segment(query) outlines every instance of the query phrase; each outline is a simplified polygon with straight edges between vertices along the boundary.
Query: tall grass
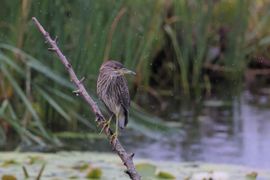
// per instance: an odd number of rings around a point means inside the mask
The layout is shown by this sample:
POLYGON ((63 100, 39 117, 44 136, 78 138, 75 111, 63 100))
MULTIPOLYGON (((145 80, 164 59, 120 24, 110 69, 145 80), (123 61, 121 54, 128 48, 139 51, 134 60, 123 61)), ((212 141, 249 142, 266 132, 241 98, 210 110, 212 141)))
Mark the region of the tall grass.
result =
MULTIPOLYGON (((164 27, 166 32, 170 38, 176 55, 175 58, 180 70, 180 79, 184 94, 189 95, 191 90, 195 96, 200 96, 202 88, 206 86, 202 78, 204 66, 207 61, 207 55, 212 46, 220 48, 216 39, 218 34, 219 28, 225 28, 230 30, 226 34, 227 38, 225 41, 227 48, 220 58, 217 63, 226 68, 232 68, 234 72, 243 72, 246 64, 244 61, 243 45, 245 32, 247 25, 247 20, 249 16, 248 11, 248 2, 239 0, 237 1, 222 1, 218 3, 209 0, 207 1, 174 1, 174 6, 175 17, 170 17, 177 20, 171 24, 168 24, 164 27)), ((231 74, 226 78, 230 79, 234 79, 242 75, 241 73, 235 74, 231 74)))
MULTIPOLYGON (((67 74, 61 64, 52 53, 47 52, 43 39, 30 20, 32 16, 36 16, 53 36, 57 36, 59 40, 58 44, 70 60, 79 77, 86 77, 85 84, 95 98, 95 89, 96 79, 99 67, 104 60, 109 59, 119 60, 131 69, 136 70, 137 74, 134 84, 147 92, 151 83, 151 79, 154 75, 152 68, 157 60, 157 56, 162 50, 172 54, 167 58, 161 58, 162 64, 157 68, 166 70, 170 76, 163 76, 159 81, 168 81, 167 90, 176 87, 176 95, 183 94, 188 97, 199 97, 204 87, 214 87, 210 83, 208 75, 203 72, 205 63, 217 64, 233 71, 225 76, 229 81, 241 78, 248 62, 245 58, 250 53, 254 53, 256 48, 245 46, 245 43, 254 40, 255 35, 246 38, 248 32, 250 7, 254 4, 244 0, 215 1, 159 0, 142 1, 138 0, 102 0, 98 1, 90 0, 65 1, 59 0, 35 1, 31 0, 13 1, 4 0, 1 5, 3 7, 0 12, 0 57, 1 99, 1 116, 3 120, 8 122, 18 133, 33 140, 33 136, 43 137, 45 141, 52 139, 57 142, 50 132, 54 130, 76 130, 80 128, 89 128, 95 132, 95 127, 88 118, 89 113, 81 101, 73 97, 71 93, 73 87, 70 83, 67 74), (220 28, 227 29, 225 41, 226 48, 215 61, 208 59, 208 55, 212 48, 220 47, 219 32, 220 28), (173 73, 170 73, 167 67, 173 66, 173 73), (18 127, 24 127, 20 131, 18 127)), ((149 127, 149 118, 144 113, 146 121, 137 121, 149 127)), ((139 118, 138 111, 132 111, 131 116, 139 118)), ((255 22, 257 23, 267 21, 261 17, 255 22)), ((0 128, 0 136, 5 131, 0 128)), ((264 39, 263 43, 267 44, 268 40, 264 39)), ((134 124, 134 128, 139 127, 134 124)))
MULTIPOLYGON (((4 76, 14 91, 7 99, 9 106, 13 108, 17 118, 7 122, 23 137, 29 137, 22 134, 26 131, 19 131, 18 127, 24 126, 25 130, 32 133, 36 136, 43 137, 45 142, 55 139, 46 129, 54 130, 54 126, 59 127, 55 130, 77 130, 73 127, 83 128, 85 126, 96 132, 91 120, 85 117, 93 117, 87 113, 88 109, 73 97, 71 93, 73 87, 68 80, 64 69, 57 59, 46 50, 46 46, 41 36, 32 25, 30 19, 31 16, 36 16, 52 35, 58 36, 59 41, 59 45, 70 59, 78 75, 86 78, 85 85, 90 88, 90 92, 94 97, 96 78, 99 67, 105 56, 121 61, 133 70, 137 66, 136 58, 141 58, 141 66, 147 67, 147 62, 142 60, 149 56, 148 52, 151 48, 151 43, 147 45, 148 51, 141 47, 149 40, 154 39, 152 32, 157 31, 152 29, 160 26, 156 22, 159 18, 159 14, 155 11, 157 8, 161 9, 161 1, 151 10, 146 18, 142 16, 147 7, 143 9, 139 8, 140 3, 119 1, 113 4, 109 1, 103 1, 107 3, 97 3, 93 1, 80 1, 76 2, 70 1, 66 4, 63 4, 59 1, 44 1, 37 3, 30 1, 23 1, 22 4, 17 4, 14 8, 14 12, 24 13, 23 19, 20 15, 16 15, 13 20, 3 20, 3 22, 8 22, 12 26, 16 26, 17 21, 23 25, 25 33, 20 32, 20 36, 13 39, 8 37, 14 37, 16 31, 9 34, 9 29, 3 29, 3 41, 14 45, 9 45, 5 43, 0 44, 2 59, 7 61, 2 63, 2 71, 4 76), (114 31, 112 26, 117 16, 122 9, 133 10, 130 12, 124 12, 115 24, 114 31), (148 28, 143 27, 152 19, 152 14, 155 14, 155 21, 148 28), (29 13, 25 13, 24 7, 29 5, 24 3, 31 3, 31 9, 29 13), (18 106, 23 107, 21 111, 18 111, 18 106), (23 104, 17 102, 21 99, 23 104), (137 13, 142 15, 140 15, 133 17, 137 13), (18 95, 18 100, 14 99, 18 95), (136 25, 143 24, 139 27, 136 25), (31 56, 26 53, 30 52, 31 56)), ((9 114, 6 110, 1 113, 4 120, 9 119, 9 114)), ((136 129, 137 125, 131 125, 136 129)), ((135 110, 132 114, 136 114, 135 110)))

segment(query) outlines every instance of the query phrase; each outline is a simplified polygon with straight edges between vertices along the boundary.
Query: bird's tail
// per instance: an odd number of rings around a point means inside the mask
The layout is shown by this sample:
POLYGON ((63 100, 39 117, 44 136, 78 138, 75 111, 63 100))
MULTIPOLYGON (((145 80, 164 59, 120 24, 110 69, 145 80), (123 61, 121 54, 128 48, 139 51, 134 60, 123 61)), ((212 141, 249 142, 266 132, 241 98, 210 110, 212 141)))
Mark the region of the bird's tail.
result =
POLYGON ((120 129, 124 129, 127 125, 128 121, 128 111, 124 109, 124 110, 120 112, 119 116, 118 125, 120 129))

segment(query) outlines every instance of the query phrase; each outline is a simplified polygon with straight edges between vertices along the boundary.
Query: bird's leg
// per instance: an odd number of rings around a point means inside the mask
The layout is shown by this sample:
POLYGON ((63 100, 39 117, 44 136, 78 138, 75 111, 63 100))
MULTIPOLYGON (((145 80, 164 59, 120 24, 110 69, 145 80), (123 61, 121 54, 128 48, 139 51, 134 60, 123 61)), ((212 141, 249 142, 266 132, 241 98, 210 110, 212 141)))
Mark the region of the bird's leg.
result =
POLYGON ((116 122, 116 126, 115 133, 116 137, 118 137, 118 133, 119 123, 119 117, 117 115, 116 122))
POLYGON ((116 124, 115 133, 112 134, 111 138, 111 142, 114 142, 115 138, 118 138, 118 128, 119 124, 118 126, 119 122, 119 116, 120 115, 116 114, 116 124))
POLYGON ((101 134, 104 130, 106 128, 110 128, 110 124, 112 120, 113 116, 114 115, 111 115, 108 121, 104 123, 104 124, 99 134, 101 134))

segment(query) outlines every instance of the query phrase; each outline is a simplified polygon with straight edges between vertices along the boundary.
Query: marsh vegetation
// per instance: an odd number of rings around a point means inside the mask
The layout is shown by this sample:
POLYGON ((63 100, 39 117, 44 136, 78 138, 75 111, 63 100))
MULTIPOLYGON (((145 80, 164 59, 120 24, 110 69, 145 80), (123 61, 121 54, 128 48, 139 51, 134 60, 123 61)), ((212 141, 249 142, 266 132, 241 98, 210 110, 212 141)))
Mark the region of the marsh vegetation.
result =
MULTIPOLYGON (((183 154, 179 159, 188 161, 209 159, 208 156, 198 155, 208 147, 215 146, 221 142, 229 158, 221 162, 255 165, 249 161, 255 162, 256 166, 264 167, 269 166, 270 158, 266 150, 270 145, 266 140, 270 135, 263 127, 269 127, 268 114, 269 107, 270 41, 270 3, 266 0, 208 0, 204 1, 166 0, 152 0, 148 1, 134 0, 66 1, 56 0, 39 1, 25 0, 5 0, 1 3, 0 18, 0 135, 1 150, 11 150, 17 148, 24 150, 56 150, 60 148, 83 150, 92 150, 107 149, 93 121, 94 117, 82 100, 71 93, 74 89, 64 69, 56 57, 47 51, 47 47, 38 31, 34 27, 31 21, 31 16, 36 16, 53 36, 57 36, 59 45, 72 64, 79 77, 86 77, 84 83, 92 96, 96 97, 96 80, 99 68, 103 61, 109 59, 119 60, 128 68, 137 72, 136 79, 129 79, 132 101, 129 130, 122 132, 128 136, 124 140, 128 147, 144 147, 148 143, 163 138, 168 142, 176 142, 181 145, 172 146, 176 148, 163 153, 175 157, 178 150, 185 152, 186 147, 198 156, 183 154), (267 157, 258 157, 257 161, 248 160, 248 155, 236 162, 232 161, 235 152, 242 153, 251 146, 240 146, 235 149, 229 149, 236 146, 230 143, 247 142, 250 138, 256 142, 261 138, 263 150, 255 143, 257 150, 252 151, 267 157), (250 133, 249 129, 242 130, 253 122, 263 129, 250 133), (76 145, 67 147, 67 140, 75 139, 76 145), (260 166, 259 160, 266 165, 260 166), (130 139, 136 139, 135 143, 130 139)), ((151 156, 139 148, 142 157, 151 156)), ((152 158, 160 159, 162 153, 152 158)))

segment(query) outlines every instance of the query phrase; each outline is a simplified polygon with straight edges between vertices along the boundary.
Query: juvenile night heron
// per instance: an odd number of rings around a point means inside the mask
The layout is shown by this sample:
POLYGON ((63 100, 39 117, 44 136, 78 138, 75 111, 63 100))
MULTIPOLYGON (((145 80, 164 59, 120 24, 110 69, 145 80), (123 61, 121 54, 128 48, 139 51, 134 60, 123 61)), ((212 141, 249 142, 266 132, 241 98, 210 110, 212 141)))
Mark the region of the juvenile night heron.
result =
POLYGON ((118 128, 122 129, 127 126, 128 120, 129 111, 130 103, 130 98, 127 81, 124 76, 126 74, 130 74, 135 75, 134 72, 124 67, 121 63, 116 61, 111 60, 103 63, 100 68, 97 83, 97 93, 99 97, 107 107, 111 114, 108 124, 109 125, 113 116, 115 116, 116 122, 116 130, 114 135, 117 137, 118 135, 118 128))

